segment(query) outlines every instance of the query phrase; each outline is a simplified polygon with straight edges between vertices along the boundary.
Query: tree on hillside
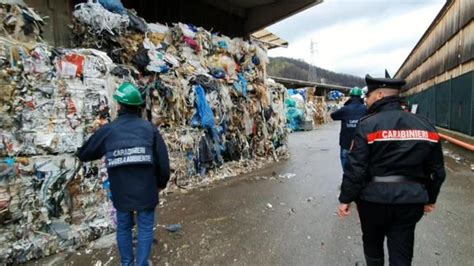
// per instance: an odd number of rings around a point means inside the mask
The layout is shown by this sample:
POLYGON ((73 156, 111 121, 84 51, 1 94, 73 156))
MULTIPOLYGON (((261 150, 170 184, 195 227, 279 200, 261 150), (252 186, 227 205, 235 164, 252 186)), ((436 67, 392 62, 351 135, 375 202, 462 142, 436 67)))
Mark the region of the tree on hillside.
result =
MULTIPOLYGON (((268 75, 301 80, 308 80, 308 74, 309 64, 301 60, 283 57, 276 57, 274 58, 270 58, 270 63, 268 67, 268 75)), ((365 86, 364 79, 355 76, 333 72, 322 68, 316 67, 318 78, 318 83, 323 79, 328 83, 338 85, 351 87, 356 86, 362 87, 365 86)))

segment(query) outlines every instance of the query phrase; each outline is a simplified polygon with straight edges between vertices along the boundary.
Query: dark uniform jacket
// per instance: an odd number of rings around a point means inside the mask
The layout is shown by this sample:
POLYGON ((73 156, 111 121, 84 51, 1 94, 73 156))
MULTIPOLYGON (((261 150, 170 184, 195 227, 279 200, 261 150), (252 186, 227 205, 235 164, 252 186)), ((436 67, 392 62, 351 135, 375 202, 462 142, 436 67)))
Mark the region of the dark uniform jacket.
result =
POLYGON ((113 202, 116 209, 120 211, 137 211, 154 209, 158 202, 158 188, 165 188, 170 176, 169 160, 166 146, 156 127, 136 114, 124 112, 120 112, 118 118, 112 122, 100 128, 79 150, 77 154, 81 161, 90 161, 99 159, 105 156, 113 202))
POLYGON ((349 150, 353 139, 354 139, 357 125, 360 119, 366 115, 367 111, 366 107, 363 103, 362 99, 358 97, 353 97, 349 100, 348 100, 342 108, 330 114, 333 120, 341 120, 341 129, 340 134, 339 141, 340 147, 344 149, 349 150))
POLYGON ((349 165, 343 176, 343 180, 339 199, 341 203, 349 203, 359 199, 371 202, 395 204, 402 203, 435 203, 441 186, 445 178, 443 155, 440 140, 435 128, 426 118, 402 111, 399 97, 393 96, 383 99, 373 104, 369 110, 369 115, 361 120, 357 128, 353 146, 349 154, 349 165), (387 178, 394 175, 399 175, 411 177, 418 182, 401 182, 395 183, 375 182, 370 181, 374 176, 387 178))

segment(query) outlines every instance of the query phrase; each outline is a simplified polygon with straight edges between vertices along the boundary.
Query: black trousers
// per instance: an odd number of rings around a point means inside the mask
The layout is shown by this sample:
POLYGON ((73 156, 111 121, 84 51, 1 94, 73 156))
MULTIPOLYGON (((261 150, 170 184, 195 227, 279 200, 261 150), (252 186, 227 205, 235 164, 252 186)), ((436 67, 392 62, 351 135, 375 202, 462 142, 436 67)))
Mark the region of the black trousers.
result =
POLYGON ((358 201, 357 206, 361 223, 364 252, 368 266, 378 266, 384 264, 384 241, 386 236, 389 255, 389 261, 391 266, 411 265, 413 255, 414 239, 414 235, 416 223, 422 218, 424 211, 424 204, 382 204, 363 201, 358 201))

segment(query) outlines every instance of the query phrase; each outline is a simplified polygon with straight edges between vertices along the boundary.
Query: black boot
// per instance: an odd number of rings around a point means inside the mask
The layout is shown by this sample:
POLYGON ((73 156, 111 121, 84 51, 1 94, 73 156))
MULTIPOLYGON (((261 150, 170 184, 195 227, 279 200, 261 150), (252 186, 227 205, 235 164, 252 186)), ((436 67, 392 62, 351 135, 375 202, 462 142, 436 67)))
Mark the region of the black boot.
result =
POLYGON ((373 258, 366 256, 365 257, 367 266, 383 266, 384 264, 384 258, 373 258))

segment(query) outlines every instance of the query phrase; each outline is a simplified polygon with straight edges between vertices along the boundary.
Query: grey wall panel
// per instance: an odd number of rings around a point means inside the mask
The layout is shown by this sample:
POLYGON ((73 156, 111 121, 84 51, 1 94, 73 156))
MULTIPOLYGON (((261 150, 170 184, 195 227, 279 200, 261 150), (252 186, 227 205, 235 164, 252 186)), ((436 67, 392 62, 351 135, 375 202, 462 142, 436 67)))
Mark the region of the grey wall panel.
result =
POLYGON ((471 128, 472 101, 472 79, 473 73, 471 72, 458 77, 452 80, 452 87, 451 110, 451 129, 460 132, 467 134, 470 134, 471 128))
POLYGON ((435 85, 435 91, 436 89, 435 95, 436 117, 436 123, 437 125, 445 128, 449 128, 450 124, 449 125, 450 119, 450 111, 451 107, 450 106, 451 100, 450 98, 451 94, 450 85, 450 81, 435 85))
POLYGON ((69 27, 71 23, 72 13, 72 6, 71 2, 62 0, 25 0, 25 4, 26 4, 38 11, 41 16, 45 16, 49 17, 45 21, 46 24, 43 28, 43 39, 51 45, 70 47, 71 37, 71 31, 69 27))

